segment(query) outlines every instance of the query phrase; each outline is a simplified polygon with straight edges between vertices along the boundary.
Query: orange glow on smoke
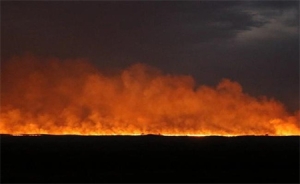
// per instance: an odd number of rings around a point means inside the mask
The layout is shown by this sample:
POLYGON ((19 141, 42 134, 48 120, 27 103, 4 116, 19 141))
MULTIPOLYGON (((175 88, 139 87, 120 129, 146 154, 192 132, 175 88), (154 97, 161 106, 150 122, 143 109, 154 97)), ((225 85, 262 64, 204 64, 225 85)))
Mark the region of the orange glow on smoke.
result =
POLYGON ((299 112, 292 114, 288 113, 280 102, 264 97, 257 98, 244 93, 241 86, 236 82, 224 78, 215 88, 203 85, 197 87, 192 77, 180 75, 167 75, 151 67, 141 64, 136 64, 114 74, 104 74, 84 60, 73 60, 43 59, 27 55, 20 57, 15 57, 2 64, 1 81, 1 107, 0 134, 67 134, 90 135, 133 135, 150 134, 173 135, 189 135, 194 136, 217 135, 231 136, 240 135, 300 135, 299 118, 299 112))

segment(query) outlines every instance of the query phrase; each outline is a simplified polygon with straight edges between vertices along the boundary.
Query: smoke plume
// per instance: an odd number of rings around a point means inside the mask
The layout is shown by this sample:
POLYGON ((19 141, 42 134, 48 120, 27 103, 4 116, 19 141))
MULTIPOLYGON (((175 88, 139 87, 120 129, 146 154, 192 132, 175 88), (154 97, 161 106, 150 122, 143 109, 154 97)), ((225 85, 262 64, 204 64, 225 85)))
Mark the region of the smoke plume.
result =
POLYGON ((29 55, 14 57, 7 61, 2 63, 1 80, 1 108, 0 133, 11 134, 69 134, 92 135, 137 135, 144 134, 181 135, 300 135, 299 112, 292 114, 288 113, 283 104, 275 100, 264 97, 254 97, 244 93, 240 84, 223 78, 217 86, 196 85, 194 79, 190 76, 165 74, 155 68, 139 63, 131 66, 115 74, 105 74, 85 60, 63 60, 52 58, 41 58, 29 55))

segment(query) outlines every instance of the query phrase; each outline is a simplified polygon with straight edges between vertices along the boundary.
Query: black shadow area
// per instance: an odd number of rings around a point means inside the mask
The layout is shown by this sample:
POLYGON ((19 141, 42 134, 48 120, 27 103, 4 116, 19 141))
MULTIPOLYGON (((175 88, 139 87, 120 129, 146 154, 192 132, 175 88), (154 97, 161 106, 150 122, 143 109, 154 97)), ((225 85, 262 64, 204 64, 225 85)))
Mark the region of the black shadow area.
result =
POLYGON ((256 183, 260 182, 277 183, 299 183, 299 136, 278 137, 260 136, 220 137, 216 136, 206 137, 183 137, 147 136, 50 136, 46 135, 34 137, 30 136, 17 136, 1 135, 1 182, 31 183, 40 182, 74 182, 78 183, 99 182, 199 182, 213 183, 218 182, 244 183, 249 182, 256 183))

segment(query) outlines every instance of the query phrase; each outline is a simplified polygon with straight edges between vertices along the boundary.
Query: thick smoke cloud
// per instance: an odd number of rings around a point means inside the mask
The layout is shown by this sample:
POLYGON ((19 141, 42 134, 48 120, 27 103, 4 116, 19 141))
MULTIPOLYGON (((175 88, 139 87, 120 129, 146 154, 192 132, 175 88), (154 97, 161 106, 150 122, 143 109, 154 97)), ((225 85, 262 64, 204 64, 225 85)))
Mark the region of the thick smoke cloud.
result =
POLYGON ((88 61, 80 59, 76 60, 62 60, 54 58, 39 58, 31 55, 15 56, 2 64, 1 83, 1 116, 0 133, 19 134, 137 134, 143 133, 181 135, 234 135, 257 134, 284 135, 299 134, 298 115, 289 114, 280 102, 266 97, 254 97, 245 93, 239 83, 224 78, 217 86, 212 87, 204 85, 197 86, 192 76, 165 74, 153 67, 138 63, 114 74, 107 74, 92 66, 88 61))
POLYGON ((157 1, 62 1, 2 1, 1 6, 1 61, 6 60, 11 57, 28 51, 43 57, 53 56, 61 58, 74 58, 87 57, 95 65, 101 67, 125 68, 136 62, 142 62, 160 69, 168 73, 192 75, 198 85, 201 84, 216 85, 223 77, 238 81, 251 96, 265 95, 282 101, 291 113, 299 108, 299 1, 157 1))

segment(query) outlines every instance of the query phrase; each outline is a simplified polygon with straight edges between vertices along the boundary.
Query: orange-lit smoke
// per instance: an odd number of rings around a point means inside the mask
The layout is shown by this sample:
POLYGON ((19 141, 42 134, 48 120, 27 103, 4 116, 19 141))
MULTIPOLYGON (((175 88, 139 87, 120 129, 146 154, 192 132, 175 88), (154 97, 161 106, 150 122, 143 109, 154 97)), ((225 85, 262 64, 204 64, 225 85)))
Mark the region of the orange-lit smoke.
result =
POLYGON ((299 113, 289 114, 280 102, 265 97, 255 98, 243 92, 241 86, 236 82, 224 78, 215 88, 204 85, 196 86, 192 77, 180 75, 167 75, 154 68, 141 64, 136 64, 115 74, 104 74, 84 60, 73 60, 43 59, 28 55, 20 57, 13 57, 8 61, 2 63, 1 80, 1 108, 0 133, 5 134, 69 134, 92 135, 130 135, 151 134, 176 135, 300 135, 299 113))

